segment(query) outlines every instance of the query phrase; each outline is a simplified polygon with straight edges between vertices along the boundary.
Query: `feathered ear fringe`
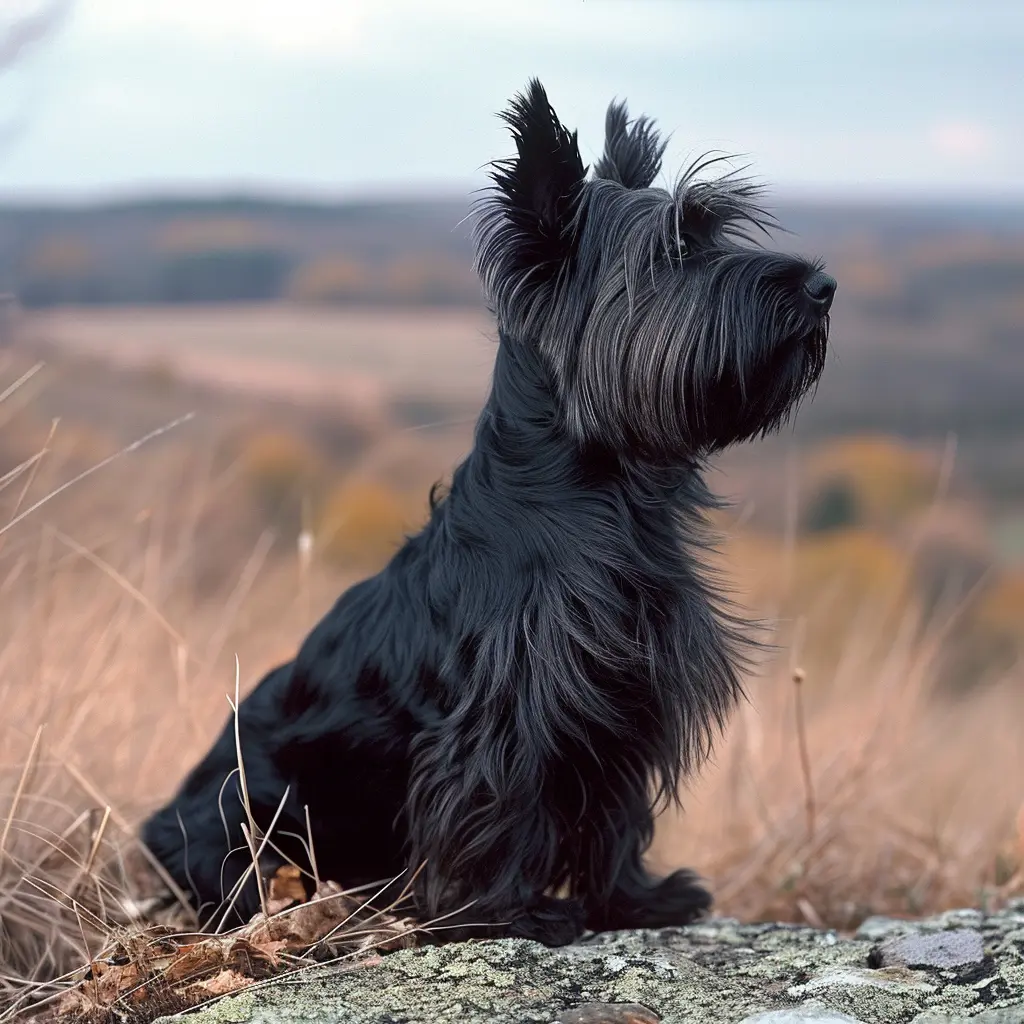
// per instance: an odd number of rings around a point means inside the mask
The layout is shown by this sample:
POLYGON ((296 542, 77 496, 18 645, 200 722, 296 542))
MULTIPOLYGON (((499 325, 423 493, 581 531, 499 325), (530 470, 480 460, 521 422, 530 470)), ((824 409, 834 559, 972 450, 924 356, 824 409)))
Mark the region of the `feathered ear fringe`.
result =
POLYGON ((595 177, 615 181, 630 189, 649 188, 661 169, 662 159, 667 143, 661 139, 652 121, 644 115, 630 123, 626 104, 613 102, 609 107, 606 116, 606 137, 604 153, 595 166, 595 177))
POLYGON ((539 80, 532 79, 525 92, 517 95, 501 117, 509 126, 518 151, 515 157, 494 162, 491 176, 494 186, 483 213, 481 262, 500 254, 502 276, 521 279, 555 276, 571 254, 580 199, 587 172, 580 155, 576 135, 561 124, 539 80))

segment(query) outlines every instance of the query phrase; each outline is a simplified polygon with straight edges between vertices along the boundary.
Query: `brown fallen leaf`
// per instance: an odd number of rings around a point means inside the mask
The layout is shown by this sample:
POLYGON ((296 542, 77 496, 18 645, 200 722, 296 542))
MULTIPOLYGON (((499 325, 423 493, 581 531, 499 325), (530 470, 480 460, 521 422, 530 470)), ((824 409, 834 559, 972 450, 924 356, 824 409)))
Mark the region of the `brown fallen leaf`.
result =
POLYGON ((269 915, 274 915, 297 903, 304 903, 307 899, 307 892, 302 880, 302 874, 299 868, 289 863, 278 868, 269 881, 267 905, 267 911, 269 915))
POLYGON ((171 924, 134 924, 113 934, 106 952, 85 969, 77 986, 62 996, 56 1017, 99 1024, 116 1024, 130 1017, 141 1022, 168 1013, 179 1012, 212 998, 235 992, 257 981, 279 974, 319 948, 333 956, 342 953, 382 952, 417 945, 418 922, 375 910, 333 882, 326 882, 308 899, 298 868, 280 868, 269 884, 270 904, 277 911, 269 916, 257 914, 247 924, 228 933, 214 935, 176 930, 171 924))
POLYGON ((226 969, 215 975, 196 984, 194 988, 203 990, 207 997, 227 995, 238 991, 253 983, 253 979, 245 976, 234 970, 226 969))
POLYGON ((248 941, 264 949, 299 953, 325 942, 331 948, 344 947, 354 952, 374 948, 386 951, 415 946, 417 922, 366 907, 363 900, 345 892, 337 883, 327 881, 306 902, 288 907, 285 911, 268 917, 258 913, 238 933, 248 941))

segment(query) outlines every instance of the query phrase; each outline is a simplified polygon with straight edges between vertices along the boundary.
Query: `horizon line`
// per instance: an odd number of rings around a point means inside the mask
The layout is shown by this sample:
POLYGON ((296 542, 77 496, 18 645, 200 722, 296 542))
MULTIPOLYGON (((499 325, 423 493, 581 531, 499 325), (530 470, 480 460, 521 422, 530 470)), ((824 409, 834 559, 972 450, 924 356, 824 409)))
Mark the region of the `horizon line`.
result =
MULTIPOLYGON (((0 208, 10 210, 21 208, 81 209, 108 206, 124 206, 166 202, 218 202, 241 201, 319 206, 353 206, 392 203, 469 202, 482 191, 479 186, 459 182, 381 187, 348 187, 341 189, 303 185, 212 181, 203 183, 179 182, 116 185, 78 190, 28 190, 0 191, 0 208)), ((1024 192, 995 191, 967 196, 963 192, 950 189, 860 188, 813 186, 784 186, 767 189, 771 201, 784 204, 851 206, 938 206, 968 208, 995 207, 1024 207, 1024 192)))

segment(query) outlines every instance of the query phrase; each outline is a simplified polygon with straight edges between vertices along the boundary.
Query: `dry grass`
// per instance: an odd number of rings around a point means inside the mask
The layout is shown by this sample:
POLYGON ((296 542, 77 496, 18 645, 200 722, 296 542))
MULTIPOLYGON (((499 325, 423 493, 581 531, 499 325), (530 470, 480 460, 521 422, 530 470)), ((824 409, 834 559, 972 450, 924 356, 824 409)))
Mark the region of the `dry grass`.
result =
MULTIPOLYGON (((45 501, 8 530, 8 524, 53 491, 61 475, 42 452, 0 483, 0 708, 0 1000, 56 997, 82 976, 73 972, 104 959, 150 965, 117 998, 155 984, 153 972, 194 954, 195 935, 123 931, 151 873, 131 837, 139 818, 171 789, 224 723, 239 657, 243 693, 273 661, 286 656, 347 580, 316 559, 273 560, 269 536, 260 537, 226 591, 200 597, 183 584, 195 555, 195 525, 168 522, 161 510, 201 505, 206 484, 198 463, 178 467, 185 481, 140 472, 152 451, 131 452, 72 487, 81 533, 50 521, 45 501), (110 512, 113 481, 124 513, 110 512), (104 509, 100 531, 93 510, 104 509)), ((654 856, 660 864, 694 864, 713 879, 720 911, 746 918, 777 918, 848 927, 870 913, 914 914, 999 899, 1024 889, 1024 753, 1015 724, 1024 720, 1024 690, 1019 677, 999 680, 956 703, 937 700, 932 691, 944 624, 922 629, 910 611, 894 628, 892 607, 872 608, 850 622, 839 664, 829 678, 802 678, 795 667, 812 643, 796 622, 783 639, 794 655, 777 659, 751 687, 752 703, 737 715, 713 765, 688 798, 685 819, 664 818, 654 856), (891 637, 880 657, 873 639, 891 637)), ((205 981, 238 967, 233 946, 206 968, 205 981)), ((295 966, 286 956, 249 972, 295 966)), ((77 1006, 79 1015, 95 1021, 96 1007, 77 1006)), ((809 592, 803 602, 812 610, 821 595, 809 592)))
POLYGON ((98 556, 58 529, 44 525, 34 530, 36 545, 7 559, 0 589, 8 614, 0 628, 0 700, 6 712, 0 742, 0 1020, 29 1001, 49 1006, 55 1000, 78 1020, 112 1021, 111 1007, 139 1022, 307 963, 311 952, 347 960, 356 952, 404 944, 412 926, 393 915, 363 914, 348 894, 320 885, 321 912, 295 930, 294 908, 271 892, 267 906, 272 915, 259 934, 237 929, 212 943, 193 933, 197 923, 175 906, 157 930, 137 928, 137 911, 163 885, 134 839, 134 827, 146 807, 165 795, 188 761, 204 749, 231 709, 225 699, 237 681, 234 649, 246 646, 253 658, 244 686, 249 687, 272 659, 287 656, 308 621, 343 583, 318 581, 266 563, 267 544, 257 545, 231 592, 194 607, 174 594, 159 608, 159 596, 183 560, 144 536, 148 520, 122 538, 123 551, 98 556))
POLYGON ((670 811, 662 820, 653 859, 665 867, 695 863, 712 878, 718 911, 748 920, 780 919, 850 930, 871 914, 915 916, 952 907, 990 905, 1024 891, 1024 751, 1017 724, 1024 720, 1024 665, 994 677, 980 675, 954 699, 941 685, 951 637, 974 608, 974 592, 954 602, 938 602, 926 619, 906 580, 934 521, 942 518, 956 448, 948 443, 938 471, 934 498, 896 555, 878 552, 857 533, 798 545, 794 533, 795 503, 781 548, 767 553, 742 536, 726 547, 743 562, 742 588, 773 609, 779 629, 777 654, 747 686, 751 701, 741 707, 708 768, 686 796, 686 814, 670 811))
POLYGON ((1024 720, 1024 688, 1019 677, 996 680, 959 701, 934 698, 935 661, 941 647, 938 628, 922 637, 910 619, 882 662, 872 655, 869 637, 852 636, 839 669, 831 680, 808 678, 784 661, 749 686, 751 700, 733 720, 712 764, 685 798, 685 813, 665 816, 655 849, 656 860, 661 866, 697 865, 712 878, 718 912, 749 920, 787 920, 851 930, 871 914, 915 916, 953 907, 991 905, 1024 890, 1024 754, 1018 724, 1024 720))

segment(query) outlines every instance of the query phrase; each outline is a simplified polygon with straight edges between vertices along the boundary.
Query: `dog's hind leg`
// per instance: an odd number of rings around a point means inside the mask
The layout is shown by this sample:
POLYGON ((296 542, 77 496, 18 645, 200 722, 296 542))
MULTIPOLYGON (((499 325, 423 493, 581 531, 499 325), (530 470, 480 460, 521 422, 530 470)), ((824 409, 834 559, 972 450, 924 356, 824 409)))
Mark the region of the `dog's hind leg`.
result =
POLYGON ((517 822, 512 816, 494 820, 492 827, 486 820, 475 819, 476 835, 490 841, 485 844, 473 843, 474 855, 470 860, 462 855, 470 844, 459 834, 448 850, 458 857, 458 867, 450 871, 443 847, 436 847, 435 868, 432 872, 428 861, 425 874, 429 879, 426 893, 420 888, 420 903, 437 923, 436 934, 444 940, 501 937, 525 938, 553 947, 574 942, 585 931, 585 907, 579 898, 552 895, 545 891, 545 882, 552 872, 539 869, 529 854, 531 838, 548 832, 539 821, 524 819, 517 822), (443 894, 430 899, 430 889, 443 894))
MULTIPOLYGON (((233 900, 230 922, 237 925, 259 910, 258 886, 252 866, 252 856, 241 826, 255 824, 255 832, 268 829, 288 789, 266 747, 269 740, 263 735, 262 720, 275 721, 272 716, 258 714, 277 697, 276 692, 289 670, 287 666, 268 675, 241 709, 239 723, 251 821, 241 799, 234 721, 230 719, 203 760, 194 768, 170 802, 151 816, 143 825, 141 839, 178 885, 190 897, 201 920, 216 923, 233 900)), ((281 847, 280 832, 305 830, 291 793, 277 818, 274 834, 275 845, 281 847)), ((287 861, 268 842, 260 856, 260 872, 265 877, 287 861)), ((287 858, 293 857, 296 850, 288 848, 287 858)), ((260 846, 259 834, 253 840, 260 846)))

